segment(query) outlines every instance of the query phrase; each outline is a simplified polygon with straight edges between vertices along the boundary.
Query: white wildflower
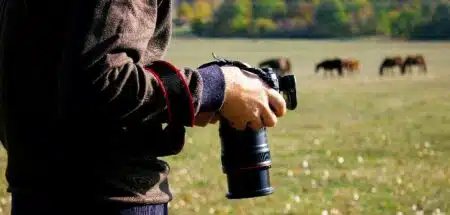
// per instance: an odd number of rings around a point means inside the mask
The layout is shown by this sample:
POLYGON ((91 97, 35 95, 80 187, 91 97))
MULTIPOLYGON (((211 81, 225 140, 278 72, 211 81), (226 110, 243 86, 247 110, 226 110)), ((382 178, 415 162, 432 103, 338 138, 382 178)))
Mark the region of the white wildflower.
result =
POLYGON ((215 213, 215 209, 213 208, 209 208, 209 212, 210 214, 214 214, 215 213))
POLYGON ((358 201, 360 197, 359 198, 359 194, 355 192, 354 194, 353 192, 353 199, 356 201, 358 201))
POLYGON ((310 169, 306 169, 305 171, 305 175, 310 175, 311 174, 311 170, 310 169))
POLYGON ((364 160, 362 156, 358 156, 357 159, 359 163, 363 163, 364 161, 364 160))
POLYGON ((307 160, 303 160, 303 163, 302 164, 304 168, 308 168, 309 166, 309 164, 307 160))

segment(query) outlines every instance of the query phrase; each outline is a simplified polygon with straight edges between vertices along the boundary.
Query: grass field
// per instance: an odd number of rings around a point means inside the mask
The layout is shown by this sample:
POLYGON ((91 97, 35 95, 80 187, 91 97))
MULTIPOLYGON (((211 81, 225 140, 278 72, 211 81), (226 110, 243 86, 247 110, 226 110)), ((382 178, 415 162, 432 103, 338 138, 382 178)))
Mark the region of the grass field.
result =
MULTIPOLYGON (((337 214, 450 214, 450 87, 450 43, 414 43, 359 41, 296 41, 266 40, 262 41, 240 40, 179 40, 173 40, 167 58, 179 66, 194 67, 211 60, 213 51, 218 55, 246 61, 254 65, 266 57, 287 56, 291 58, 298 83, 299 107, 280 120, 277 127, 269 130, 270 145, 272 157, 271 181, 276 193, 266 197, 242 200, 226 200, 225 195, 227 189, 225 175, 221 173, 220 158, 220 147, 217 126, 189 129, 188 143, 180 154, 166 159, 171 165, 172 173, 170 180, 176 197, 170 204, 170 214, 337 214), (377 74, 378 66, 384 56, 397 54, 404 55, 410 53, 422 53, 428 61, 429 75, 414 74, 403 77, 396 75, 379 78, 377 74), (359 58, 362 65, 361 74, 340 79, 324 79, 322 74, 314 74, 314 63, 324 58, 335 56, 359 58)), ((5 192, 4 181, 0 182, 0 205, 4 215, 9 202, 5 192)), ((0 156, 1 167, 6 160, 0 156)))

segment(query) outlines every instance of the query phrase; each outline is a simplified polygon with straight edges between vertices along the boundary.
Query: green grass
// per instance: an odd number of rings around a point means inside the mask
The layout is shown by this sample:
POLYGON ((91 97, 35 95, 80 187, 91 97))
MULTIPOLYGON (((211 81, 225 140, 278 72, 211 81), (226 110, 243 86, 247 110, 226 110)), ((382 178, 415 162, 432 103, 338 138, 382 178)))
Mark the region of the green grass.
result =
MULTIPOLYGON (((450 64, 450 43, 411 43, 364 41, 353 42, 268 40, 253 41, 249 40, 188 40, 174 39, 166 57, 178 66, 195 67, 210 60, 213 51, 218 55, 243 60, 254 65, 266 57, 287 56, 291 58, 298 81, 299 107, 279 120, 278 126, 269 130, 270 145, 272 156, 271 182, 276 190, 272 195, 255 199, 229 200, 224 197, 227 190, 225 175, 221 173, 220 158, 220 147, 217 124, 204 128, 194 128, 188 130, 188 143, 179 155, 166 158, 172 169, 170 182, 176 196, 170 204, 170 214, 320 214, 326 209, 331 214, 409 214, 414 214, 413 207, 423 210, 425 214, 431 214, 437 210, 450 214, 450 166, 448 159, 450 152, 450 64), (429 75, 414 74, 406 77, 394 76, 379 78, 377 74, 378 65, 384 56, 397 54, 404 55, 410 53, 423 53, 428 62, 429 75), (314 64, 321 59, 336 56, 360 58, 362 66, 361 74, 340 79, 327 79, 313 73, 314 64)), ((0 185, 0 196, 6 196, 4 181, 0 185)), ((1 169, 5 160, 0 157, 1 169)), ((0 207, 7 208, 0 200, 0 207)))

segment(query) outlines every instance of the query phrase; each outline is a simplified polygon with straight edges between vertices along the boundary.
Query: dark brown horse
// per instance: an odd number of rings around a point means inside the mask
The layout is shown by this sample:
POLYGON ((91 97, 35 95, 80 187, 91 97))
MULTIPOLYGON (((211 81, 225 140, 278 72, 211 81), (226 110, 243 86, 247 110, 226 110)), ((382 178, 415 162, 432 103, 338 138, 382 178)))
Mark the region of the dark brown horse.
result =
POLYGON ((403 76, 406 72, 410 73, 412 72, 412 68, 413 66, 417 66, 420 68, 421 68, 422 73, 427 73, 427 66, 425 60, 425 59, 422 55, 418 54, 416 55, 408 55, 403 63, 401 73, 403 76))
POLYGON ((273 58, 267 59, 259 63, 259 67, 271 67, 277 74, 278 75, 286 74, 287 73, 291 73, 291 63, 289 59, 285 57, 280 57, 282 58, 273 58))
POLYGON ((339 76, 343 76, 343 70, 344 66, 343 61, 339 58, 336 58, 332 59, 326 59, 315 65, 315 72, 317 73, 322 69, 325 71, 323 72, 328 72, 332 73, 335 70, 337 70, 339 76))
POLYGON ((382 76, 384 75, 384 71, 385 69, 389 69, 390 72, 393 72, 393 70, 396 66, 397 67, 400 69, 402 69, 403 64, 403 60, 402 57, 398 56, 393 56, 395 57, 386 57, 381 64, 379 70, 379 75, 382 76))

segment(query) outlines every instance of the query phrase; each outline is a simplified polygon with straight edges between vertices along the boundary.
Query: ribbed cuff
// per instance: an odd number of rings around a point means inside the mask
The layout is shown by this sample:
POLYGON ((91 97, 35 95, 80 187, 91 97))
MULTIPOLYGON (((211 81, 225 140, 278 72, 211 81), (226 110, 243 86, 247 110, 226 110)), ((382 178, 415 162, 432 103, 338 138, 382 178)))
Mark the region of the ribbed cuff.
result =
POLYGON ((218 111, 221 107, 224 101, 225 89, 225 83, 224 76, 222 72, 220 67, 216 65, 212 65, 207 67, 199 69, 199 72, 203 82, 203 88, 202 92, 200 108, 199 112, 213 112, 218 111))

